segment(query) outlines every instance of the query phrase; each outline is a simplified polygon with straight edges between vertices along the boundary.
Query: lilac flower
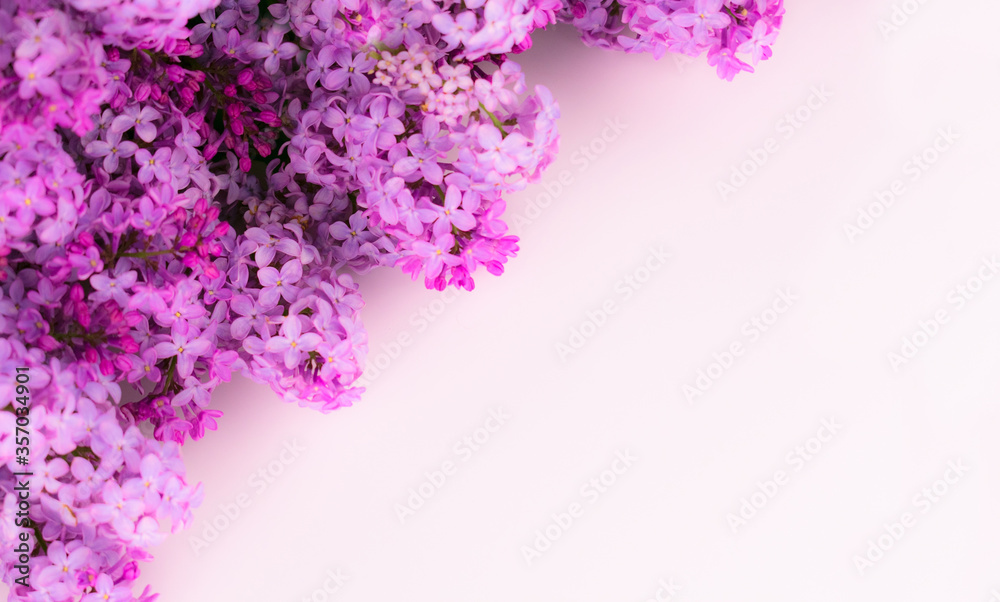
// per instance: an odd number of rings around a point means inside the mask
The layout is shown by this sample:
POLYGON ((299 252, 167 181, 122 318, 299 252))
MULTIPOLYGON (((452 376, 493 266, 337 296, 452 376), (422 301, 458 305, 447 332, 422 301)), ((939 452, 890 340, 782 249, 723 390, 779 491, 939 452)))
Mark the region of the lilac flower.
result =
POLYGON ((262 307, 269 308, 276 306, 280 297, 290 302, 294 300, 298 293, 298 288, 294 286, 302 276, 302 267, 299 261, 294 259, 284 264, 280 271, 272 267, 261 268, 257 274, 258 279, 262 286, 258 298, 262 307))
POLYGON ((91 246, 78 253, 71 253, 69 256, 69 265, 76 268, 78 279, 86 279, 96 272, 101 272, 104 267, 99 250, 95 247, 91 246))
POLYGON ((116 270, 114 278, 104 273, 93 274, 90 278, 90 282, 95 291, 92 297, 94 301, 101 302, 110 299, 114 299, 119 305, 123 307, 127 306, 129 298, 128 291, 135 283, 137 279, 137 274, 134 270, 120 271, 116 270))
POLYGON ((50 97, 56 96, 60 90, 60 86, 52 76, 57 64, 55 57, 50 54, 42 54, 33 61, 21 59, 14 62, 14 70, 21 79, 18 90, 19 98, 28 99, 37 94, 50 97))
POLYGON ((36 57, 43 49, 55 54, 64 49, 59 47, 63 42, 56 36, 57 30, 56 20, 52 16, 35 21, 31 19, 21 19, 21 35, 15 52, 16 58, 29 59, 36 57))
POLYGON ((43 471, 39 476, 41 479, 44 489, 49 493, 56 493, 63 484, 58 480, 66 474, 69 470, 69 466, 63 458, 53 458, 50 462, 46 463, 43 471))
POLYGON ((694 0, 692 7, 674 12, 672 16, 673 22, 683 27, 693 27, 693 32, 696 39, 705 39, 713 29, 723 28, 730 24, 730 17, 722 11, 723 0, 694 0))
POLYGON ((234 10, 224 10, 217 18, 214 9, 200 14, 200 18, 204 21, 192 28, 190 39, 193 43, 200 44, 204 43, 210 35, 212 36, 214 45, 218 47, 224 46, 226 42, 227 32, 236 22, 238 18, 238 13, 234 10))
POLYGON ((277 73, 280 65, 280 60, 292 58, 298 51, 298 46, 290 42, 282 42, 285 32, 279 27, 273 27, 266 33, 266 41, 256 42, 247 47, 248 55, 254 59, 265 59, 264 66, 266 72, 272 74, 277 73))
POLYGON ((483 148, 482 160, 489 162, 501 174, 507 174, 513 172, 523 161, 527 146, 525 138, 520 133, 514 133, 504 138, 496 127, 486 124, 479 127, 477 137, 477 141, 483 148))
POLYGON ((134 128, 136 135, 145 142, 152 142, 156 137, 157 129, 153 122, 162 118, 161 114, 151 106, 141 106, 136 103, 126 106, 123 113, 113 119, 110 128, 110 133, 122 134, 134 128))
POLYGON ((196 333, 175 331, 170 341, 159 343, 154 347, 159 358, 176 357, 177 372, 183 377, 189 376, 194 368, 194 362, 200 357, 208 354, 212 346, 209 340, 198 337, 196 333))
POLYGON ((134 286, 132 296, 128 304, 128 309, 139 310, 147 314, 151 314, 164 311, 167 307, 160 288, 150 283, 141 283, 134 286))
MULTIPOLYGON (((432 184, 441 184, 443 177, 443 171, 437 161, 438 152, 432 148, 412 148, 413 155, 401 158, 393 166, 393 172, 404 177, 419 172, 422 177, 432 184)), ((413 144, 417 146, 419 142, 413 144)))
POLYGON ((55 202, 48 196, 48 192, 41 178, 29 178, 23 189, 16 188, 8 192, 9 197, 14 204, 18 206, 18 212, 22 219, 29 220, 36 215, 48 216, 55 212, 55 202))
POLYGON ((133 356, 131 360, 133 368, 128 374, 128 378, 129 382, 137 382, 143 378, 147 378, 154 382, 159 382, 161 378, 161 372, 157 365, 159 357, 155 348, 149 348, 142 353, 141 357, 133 356))
POLYGON ((425 206, 418 205, 414 200, 412 195, 409 190, 403 189, 396 198, 397 210, 399 223, 403 224, 409 234, 416 236, 423 232, 423 224, 432 222, 438 218, 438 212, 428 204, 425 206))
POLYGON ((749 53, 752 57, 754 64, 758 63, 761 59, 766 57, 769 52, 769 47, 775 40, 777 36, 777 31, 771 31, 768 23, 764 20, 759 20, 754 26, 752 32, 751 37, 737 47, 737 51, 741 53, 749 53))
POLYGON ((116 585, 109 575, 105 574, 101 574, 96 580, 93 593, 88 594, 82 598, 81 602, 127 602, 132 601, 133 597, 129 587, 125 585, 116 585))
POLYGON ((148 196, 144 196, 139 199, 138 206, 138 211, 132 214, 131 221, 132 226, 148 235, 155 233, 162 221, 166 218, 167 212, 163 207, 156 206, 148 196))
POLYGON ((280 336, 271 337, 265 344, 265 349, 270 353, 282 354, 285 366, 291 369, 299 364, 302 354, 315 350, 323 339, 316 333, 302 333, 302 327, 301 318, 293 315, 282 324, 280 336))
POLYGON ((460 262, 459 258, 451 254, 451 250, 454 245, 454 237, 450 234, 446 234, 437 238, 435 243, 420 241, 414 241, 411 247, 417 256, 426 259, 425 271, 427 279, 432 279, 439 275, 446 266, 456 265, 460 262))
POLYGON ((67 545, 60 541, 53 542, 48 548, 47 559, 52 563, 41 571, 43 577, 47 577, 46 581, 53 583, 62 578, 65 573, 72 577, 86 567, 92 551, 77 540, 67 545))
POLYGON ((92 505, 89 509, 90 516, 98 523, 108 523, 121 535, 128 535, 134 529, 133 525, 142 514, 144 505, 141 500, 128 496, 117 482, 109 481, 104 484, 101 494, 102 503, 92 505))
POLYGON ((331 49, 333 55, 328 58, 333 59, 339 67, 328 71, 323 77, 321 81, 323 87, 328 90, 335 91, 341 89, 349 82, 351 87, 359 94, 368 93, 370 82, 365 74, 375 65, 375 61, 360 53, 355 55, 349 50, 344 48, 333 51, 331 47, 325 47, 319 54, 319 59, 322 63, 327 56, 323 53, 331 49))
POLYGON ((359 214, 352 214, 349 219, 349 225, 342 222, 336 222, 330 226, 330 235, 337 240, 344 241, 342 244, 342 249, 345 255, 352 258, 357 256, 360 246, 364 242, 368 242, 374 238, 370 233, 366 231, 367 223, 367 218, 359 214))
POLYGON ((471 11, 465 11, 453 17, 451 14, 444 12, 438 13, 433 16, 431 21, 434 27, 443 35, 443 39, 448 43, 449 47, 453 48, 459 45, 467 42, 469 38, 476 30, 477 20, 475 14, 471 11))
POLYGON ((95 140, 87 144, 85 151, 88 155, 95 157, 104 157, 103 165, 105 170, 113 174, 118 168, 120 158, 125 158, 133 156, 136 152, 138 147, 134 142, 121 140, 121 132, 116 132, 108 131, 104 140, 95 140))
MULTIPOLYGON (((463 197, 462 193, 457 186, 449 185, 446 194, 443 207, 440 211, 435 227, 435 232, 450 232, 452 227, 456 228, 463 231, 468 231, 475 227, 476 221, 472 214, 462 208, 463 202, 463 197)), ((473 192, 469 192, 470 196, 477 194, 473 192)))
POLYGON ((151 182, 154 178, 160 182, 167 183, 171 181, 171 174, 168 168, 170 161, 171 152, 170 148, 164 147, 156 150, 155 154, 150 154, 149 151, 143 148, 135 151, 135 159, 139 167, 137 178, 139 182, 145 184, 151 182))

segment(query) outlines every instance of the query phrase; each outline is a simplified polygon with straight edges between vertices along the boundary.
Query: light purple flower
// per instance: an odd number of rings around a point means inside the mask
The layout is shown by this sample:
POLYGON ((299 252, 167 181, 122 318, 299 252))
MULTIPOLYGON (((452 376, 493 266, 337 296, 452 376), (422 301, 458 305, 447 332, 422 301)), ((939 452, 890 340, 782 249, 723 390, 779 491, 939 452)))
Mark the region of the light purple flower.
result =
POLYGON ((212 347, 211 341, 198 337, 196 333, 175 331, 170 341, 159 343, 154 347, 159 358, 176 357, 177 372, 182 377, 186 377, 192 374, 195 361, 200 357, 208 355, 212 347))
POLYGON ((81 602, 130 602, 133 598, 129 584, 124 584, 116 585, 109 575, 105 574, 98 576, 94 585, 95 591, 83 597, 81 602))
POLYGON ((94 301, 102 302, 113 298, 121 307, 127 307, 129 299, 128 290, 134 285, 137 279, 137 274, 134 270, 116 271, 113 277, 103 273, 94 274, 90 278, 91 285, 94 289, 93 297, 94 301))
POLYGON ((140 183, 148 183, 155 179, 164 183, 169 183, 171 179, 171 174, 169 168, 171 152, 170 148, 164 147, 156 150, 155 154, 150 154, 149 151, 143 148, 136 151, 135 155, 135 159, 139 167, 137 178, 140 183))
POLYGON ((36 94, 52 97, 60 93, 60 86, 52 76, 57 64, 55 57, 51 54, 42 54, 33 61, 25 59, 20 59, 14 62, 14 70, 21 79, 18 90, 19 98, 26 99, 32 98, 36 94))
POLYGON ((433 244, 423 241, 414 241, 411 247, 417 256, 425 259, 426 278, 432 279, 439 275, 446 266, 456 265, 461 262, 460 258, 450 253, 454 245, 454 237, 450 234, 446 234, 437 238, 433 244))
POLYGON ((280 60, 294 57, 298 51, 298 46, 290 42, 282 42, 285 32, 279 27, 273 27, 267 32, 265 41, 252 43, 247 47, 248 55, 254 59, 265 59, 264 66, 266 72, 272 74, 277 73, 280 66, 280 60))
POLYGON ((689 8, 676 11, 671 15, 674 22, 683 27, 693 27, 693 32, 696 39, 705 39, 715 29, 723 28, 729 25, 731 21, 730 17, 722 11, 723 0, 694 0, 693 5, 689 8))
POLYGON ((141 106, 136 103, 126 106, 122 114, 113 119, 109 131, 113 133, 122 134, 134 128, 136 135, 145 142, 150 143, 156 138, 157 128, 153 122, 162 118, 161 114, 150 106, 141 106))
POLYGON ((315 350, 323 340, 317 333, 302 333, 301 317, 293 315, 284 322, 280 330, 281 335, 272 337, 265 342, 265 349, 270 353, 282 354, 285 365, 288 369, 292 369, 299 364, 302 354, 315 350))
POLYGON ((262 307, 269 308, 276 306, 280 297, 290 302, 294 300, 298 293, 298 288, 294 286, 302 276, 302 266, 299 260, 292 259, 282 266, 280 272, 272 267, 261 268, 258 272, 257 277, 263 288, 260 291, 258 299, 262 307))
POLYGON ((225 45, 228 30, 235 25, 239 15, 235 10, 225 10, 217 18, 214 9, 200 14, 200 18, 204 21, 192 28, 190 39, 194 44, 202 44, 211 34, 215 47, 221 47, 225 45))
MULTIPOLYGON (((450 233, 452 226, 464 232, 473 229, 476 224, 476 220, 471 213, 463 209, 463 195, 457 186, 449 185, 447 189, 443 207, 440 210, 435 227, 435 232, 450 233)), ((470 196, 477 194, 469 192, 470 196)))
POLYGON ((95 140, 86 145, 85 152, 89 155, 95 157, 104 157, 103 165, 105 170, 109 173, 114 173, 118 168, 120 158, 132 157, 138 149, 138 145, 130 141, 121 141, 121 132, 108 131, 104 140, 95 140))

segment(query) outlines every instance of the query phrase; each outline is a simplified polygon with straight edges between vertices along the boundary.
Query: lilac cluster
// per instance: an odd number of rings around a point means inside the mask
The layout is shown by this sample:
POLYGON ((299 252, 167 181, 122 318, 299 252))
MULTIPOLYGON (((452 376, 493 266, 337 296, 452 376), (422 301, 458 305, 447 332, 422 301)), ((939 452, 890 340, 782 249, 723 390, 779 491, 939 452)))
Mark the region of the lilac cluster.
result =
POLYGON ((572 23, 581 31, 585 42, 594 46, 620 49, 629 52, 648 52, 659 58, 669 51, 697 57, 706 53, 709 64, 715 66, 720 77, 730 81, 741 71, 753 72, 758 62, 769 58, 784 15, 783 0, 569 0, 558 18, 572 23))
POLYGON ((250 0, 21 0, 0 4, 0 365, 0 531, 0 562, 14 601, 153 601, 148 589, 136 597, 131 587, 152 545, 189 522, 202 490, 186 482, 178 447, 215 429, 221 413, 210 404, 214 388, 238 373, 270 387, 285 400, 325 412, 355 403, 369 342, 359 316, 364 303, 351 274, 393 265, 433 289, 473 289, 480 267, 497 276, 519 249, 503 218, 506 196, 537 179, 556 153, 558 106, 544 86, 530 87, 512 55, 531 47, 531 32, 560 20, 575 23, 588 42, 633 51, 706 53, 724 78, 750 67, 734 58, 735 51, 765 59, 781 18, 781 0, 570 2, 551 0, 290 0, 279 3, 250 0), (32 442, 27 463, 19 463, 15 374, 25 368, 33 387, 26 438, 32 442), (22 534, 14 525, 24 501, 29 509, 29 561, 14 551, 22 534))

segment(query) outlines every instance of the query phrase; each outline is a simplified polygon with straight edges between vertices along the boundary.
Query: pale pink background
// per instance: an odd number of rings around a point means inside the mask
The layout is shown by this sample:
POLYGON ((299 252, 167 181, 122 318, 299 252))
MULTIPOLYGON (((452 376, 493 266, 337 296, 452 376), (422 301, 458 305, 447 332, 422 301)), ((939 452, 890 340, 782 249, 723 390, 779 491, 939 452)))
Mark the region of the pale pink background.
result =
POLYGON ((681 586, 673 599, 688 602, 883 602, 887 600, 986 602, 1000 586, 1000 439, 1000 277, 989 282, 959 311, 946 296, 1000 248, 1000 207, 997 188, 1000 70, 993 2, 929 0, 886 41, 876 25, 892 13, 892 1, 792 2, 774 59, 733 83, 720 82, 706 65, 584 49, 567 29, 545 32, 521 61, 532 83, 546 83, 561 104, 562 152, 545 177, 550 186, 562 176, 572 182, 540 213, 529 207, 545 188, 538 184, 511 199, 509 215, 533 217, 514 231, 522 237, 521 253, 501 279, 482 275, 475 292, 445 299, 392 270, 362 278, 373 360, 398 339, 407 342, 372 381, 362 404, 326 416, 283 404, 268 390, 241 380, 218 390, 222 430, 184 448, 191 478, 205 482, 207 494, 192 529, 168 540, 142 572, 167 602, 321 600, 327 570, 350 576, 328 599, 350 601, 642 601, 655 597, 660 580, 681 586), (829 416, 845 427, 735 535, 725 520, 762 481, 790 467, 785 456, 810 438, 829 416), (972 469, 862 576, 852 559, 914 504, 913 499, 959 458, 972 469), (842 228, 897 178, 906 180, 906 192, 853 244, 842 228), (951 318, 910 363, 895 372, 886 357, 940 308, 951 318), (772 136, 779 148, 736 194, 723 201, 715 185, 772 136), (910 182, 902 166, 948 125, 962 136, 919 181, 910 182), (735 340, 746 352, 692 405, 681 389, 735 340), (520 550, 574 501, 585 513, 530 566, 520 550), (447 460, 458 469, 403 525, 393 508, 447 460), (649 245, 662 245, 673 257, 624 303, 614 285, 647 259, 649 245), (742 325, 770 306, 778 288, 788 288, 800 299, 757 341, 749 342, 742 325), (619 307, 578 352, 563 361, 555 348, 608 299, 619 307), (627 448, 638 459, 595 504, 582 497, 580 488, 627 448), (245 492, 251 504, 199 555, 190 538, 245 492), (467 462, 452 449, 500 406, 511 416, 467 462), (305 449, 259 494, 247 477, 279 458, 283 444, 296 439, 305 449), (788 140, 777 122, 808 99, 814 85, 833 93, 788 140), (607 119, 628 125, 585 169, 573 153, 600 138, 607 119))

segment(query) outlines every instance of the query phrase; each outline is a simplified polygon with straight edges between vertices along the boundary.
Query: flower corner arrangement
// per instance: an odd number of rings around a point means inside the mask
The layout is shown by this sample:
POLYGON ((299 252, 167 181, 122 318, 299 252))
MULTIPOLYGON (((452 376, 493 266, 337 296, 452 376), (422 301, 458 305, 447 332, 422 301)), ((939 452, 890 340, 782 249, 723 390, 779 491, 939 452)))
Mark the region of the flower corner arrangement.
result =
POLYGON ((499 276, 519 245, 504 223, 505 196, 537 179, 556 154, 558 105, 544 85, 532 86, 514 58, 531 47, 533 33, 560 22, 578 30, 585 44, 631 52, 701 56, 726 80, 768 58, 784 12, 781 0, 56 0, 5 0, 0 7, 0 566, 13 601, 153 601, 157 594, 132 587, 153 546, 189 524, 204 490, 186 479, 180 446, 218 427, 211 392, 236 373, 268 386, 286 401, 324 412, 356 403, 367 350, 362 294, 352 275, 383 266, 398 268, 432 289, 472 289, 483 272, 499 276))

